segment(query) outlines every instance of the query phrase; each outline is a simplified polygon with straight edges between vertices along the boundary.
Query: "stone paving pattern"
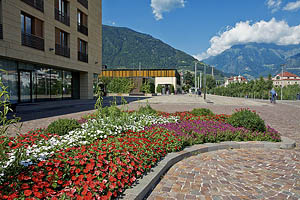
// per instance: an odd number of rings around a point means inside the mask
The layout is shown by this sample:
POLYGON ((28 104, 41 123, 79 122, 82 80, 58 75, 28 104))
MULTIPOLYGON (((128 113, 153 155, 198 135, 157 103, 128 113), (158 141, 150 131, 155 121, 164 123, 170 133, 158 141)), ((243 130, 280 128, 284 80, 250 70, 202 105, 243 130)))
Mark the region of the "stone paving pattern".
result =
POLYGON ((163 104, 147 102, 154 108, 163 111, 173 112, 178 111, 190 110, 196 107, 201 107, 210 108, 213 112, 230 114, 236 109, 247 107, 251 109, 256 110, 266 123, 277 130, 283 135, 295 140, 298 146, 292 150, 268 149, 247 149, 223 150, 197 155, 184 160, 173 166, 165 175, 148 198, 149 200, 194 199, 214 199, 212 200, 227 199, 300 199, 300 149, 299 145, 300 141, 300 102, 286 102, 275 104, 271 104, 267 101, 256 101, 245 99, 228 98, 212 96, 207 97, 214 103, 194 103, 185 101, 185 103, 163 104))

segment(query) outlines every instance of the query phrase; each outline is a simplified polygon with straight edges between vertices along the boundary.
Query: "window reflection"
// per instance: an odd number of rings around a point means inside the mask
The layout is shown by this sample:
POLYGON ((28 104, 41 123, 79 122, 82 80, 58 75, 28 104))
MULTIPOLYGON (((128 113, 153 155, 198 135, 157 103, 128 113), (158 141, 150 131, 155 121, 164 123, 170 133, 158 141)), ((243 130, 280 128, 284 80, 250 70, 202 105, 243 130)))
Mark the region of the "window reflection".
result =
POLYGON ((45 68, 41 68, 36 70, 36 84, 35 82, 36 88, 36 96, 37 100, 51 99, 50 98, 50 69, 45 68))
POLYGON ((57 99, 62 98, 62 71, 60 70, 56 70, 52 69, 51 72, 51 99, 57 99))
POLYGON ((72 73, 70 72, 63 71, 64 76, 63 77, 63 98, 71 98, 72 96, 72 73))
POLYGON ((0 77, 4 85, 8 87, 6 90, 10 96, 10 102, 13 103, 17 103, 18 97, 18 81, 17 66, 16 62, 10 61, 1 60, 0 63, 0 69, 5 70, 5 72, 1 71, 0 72, 0 77))

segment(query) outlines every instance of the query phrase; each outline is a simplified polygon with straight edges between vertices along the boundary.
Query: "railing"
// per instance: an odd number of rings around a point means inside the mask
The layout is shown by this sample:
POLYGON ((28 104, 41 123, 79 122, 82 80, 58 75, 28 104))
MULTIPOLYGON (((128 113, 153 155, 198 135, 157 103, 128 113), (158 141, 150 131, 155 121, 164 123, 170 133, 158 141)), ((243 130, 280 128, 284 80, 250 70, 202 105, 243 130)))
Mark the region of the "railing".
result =
POLYGON ((22 0, 23 2, 41 11, 42 12, 44 12, 44 0, 22 0))
POLYGON ((78 0, 78 2, 88 9, 88 0, 78 0))
POLYGON ((55 10, 55 19, 59 21, 68 26, 70 26, 70 18, 66 13, 59 11, 56 7, 55 10))
POLYGON ((78 54, 78 60, 84 62, 88 63, 88 54, 84 53, 79 51, 78 54))
POLYGON ((88 36, 88 28, 87 27, 83 25, 78 23, 78 31, 88 36))
POLYGON ((4 25, 0 24, 0 39, 3 39, 3 26, 4 25))
POLYGON ((65 57, 70 58, 70 48, 66 46, 58 45, 60 44, 55 44, 55 53, 56 55, 60 55, 65 57))
POLYGON ((44 50, 44 39, 37 36, 25 33, 22 33, 22 45, 26 46, 40 50, 44 50))

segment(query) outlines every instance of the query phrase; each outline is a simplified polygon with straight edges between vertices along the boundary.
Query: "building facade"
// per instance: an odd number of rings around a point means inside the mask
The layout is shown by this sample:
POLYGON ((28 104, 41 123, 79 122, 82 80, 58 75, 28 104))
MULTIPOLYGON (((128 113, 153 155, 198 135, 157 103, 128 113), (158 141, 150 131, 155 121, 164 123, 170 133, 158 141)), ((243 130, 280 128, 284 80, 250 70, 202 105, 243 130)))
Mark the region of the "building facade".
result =
POLYGON ((296 75, 289 72, 285 72, 277 74, 274 78, 272 78, 273 84, 275 87, 279 87, 283 86, 282 87, 290 85, 294 85, 296 84, 300 85, 300 77, 296 75))
POLYGON ((233 83, 248 83, 247 79, 245 77, 238 75, 240 76, 235 76, 231 77, 226 80, 224 86, 225 84, 225 87, 230 84, 233 83))
POLYGON ((113 70, 103 70, 101 74, 99 75, 100 77, 121 78, 128 78, 132 79, 136 87, 132 92, 136 94, 140 91, 140 88, 145 80, 150 78, 154 78, 155 90, 156 92, 157 90, 157 86, 162 85, 166 87, 164 88, 170 88, 168 87, 172 85, 174 86, 175 94, 178 89, 181 89, 180 79, 180 75, 176 69, 144 69, 140 70, 130 69, 117 69, 113 70))
POLYGON ((93 84, 99 73, 100 75, 102 64, 102 0, 12 0, 0 0, 0 68, 6 71, 0 73, 1 80, 7 85, 11 97, 11 101, 20 103, 23 102, 33 102, 42 100, 63 99, 93 99, 93 84))

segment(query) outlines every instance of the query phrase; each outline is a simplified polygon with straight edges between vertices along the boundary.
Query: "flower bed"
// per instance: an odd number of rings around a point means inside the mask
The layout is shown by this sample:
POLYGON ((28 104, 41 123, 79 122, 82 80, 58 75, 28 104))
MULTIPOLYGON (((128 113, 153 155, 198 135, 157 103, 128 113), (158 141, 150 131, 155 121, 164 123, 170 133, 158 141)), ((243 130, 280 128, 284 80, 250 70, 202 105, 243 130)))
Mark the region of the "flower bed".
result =
POLYGON ((5 141, 5 150, 9 156, 9 162, 5 164, 0 181, 0 199, 74 199, 109 199, 117 197, 127 188, 131 186, 137 178, 141 177, 160 161, 167 153, 182 150, 185 146, 197 143, 226 141, 231 140, 243 141, 254 140, 280 141, 280 134, 268 126, 267 131, 263 133, 250 131, 244 128, 235 128, 225 122, 229 115, 194 116, 188 112, 184 112, 172 114, 164 113, 149 115, 145 115, 129 112, 113 118, 92 116, 89 120, 82 119, 82 129, 75 130, 66 135, 60 136, 49 134, 44 130, 31 131, 28 134, 6 140, 0 138, 0 144, 5 141), (21 155, 20 159, 16 155, 21 155))

